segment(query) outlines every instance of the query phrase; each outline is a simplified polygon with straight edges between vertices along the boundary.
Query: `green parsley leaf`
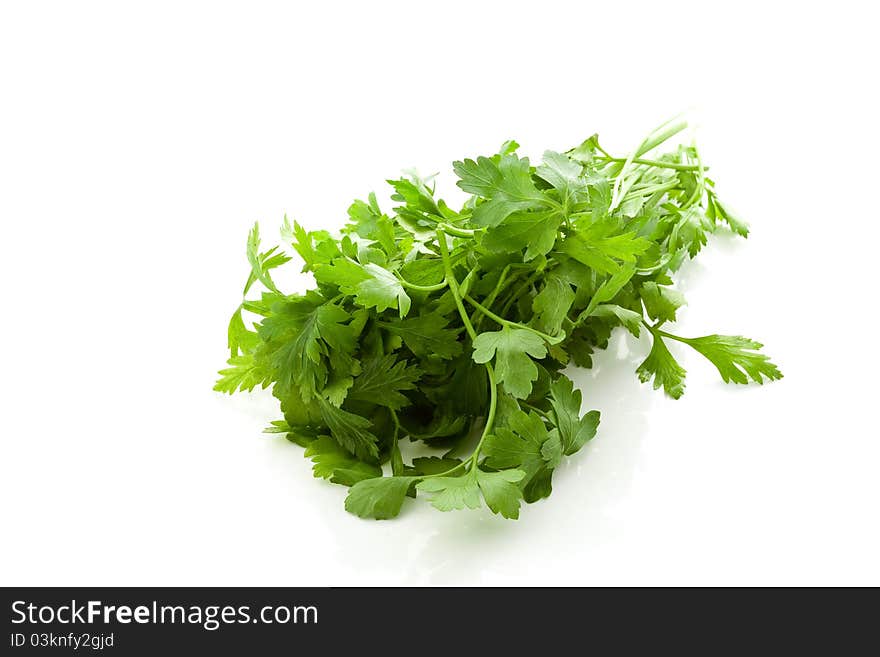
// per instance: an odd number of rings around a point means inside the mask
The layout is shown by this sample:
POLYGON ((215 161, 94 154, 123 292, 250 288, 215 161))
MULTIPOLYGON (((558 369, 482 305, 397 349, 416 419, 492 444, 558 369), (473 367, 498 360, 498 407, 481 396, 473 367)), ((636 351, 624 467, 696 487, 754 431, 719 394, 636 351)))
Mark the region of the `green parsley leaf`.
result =
POLYGON ((362 360, 362 372, 356 377, 347 397, 350 400, 361 401, 384 406, 393 410, 398 410, 410 402, 400 391, 411 390, 416 388, 415 382, 419 379, 421 373, 419 369, 413 366, 408 367, 406 361, 397 361, 397 357, 392 354, 362 360))
POLYGON ((767 356, 756 352, 764 346, 760 343, 740 336, 710 335, 702 337, 688 339, 676 337, 676 339, 689 345, 709 360, 718 370, 725 383, 745 384, 752 381, 761 385, 765 380, 780 380, 783 375, 767 356))
POLYGON ((559 226, 562 221, 562 217, 551 212, 515 212, 506 217, 503 222, 487 231, 483 240, 484 247, 493 252, 514 252, 525 249, 525 261, 529 261, 550 251, 556 242, 559 226))
POLYGON ((416 356, 423 357, 434 355, 442 359, 452 359, 462 351, 462 346, 458 339, 458 330, 446 328, 449 322, 446 318, 437 314, 429 313, 421 316, 398 320, 390 320, 379 324, 401 338, 406 345, 416 356))
POLYGON ((372 462, 378 457, 377 437, 368 430, 371 426, 371 422, 363 417, 334 406, 325 400, 319 401, 321 417, 335 439, 343 447, 365 461, 372 462))
POLYGON ((654 378, 653 389, 662 388, 667 395, 675 399, 679 398, 684 394, 686 370, 678 364, 665 344, 660 334, 655 331, 651 331, 653 338, 652 348, 648 356, 639 366, 636 371, 639 378, 644 384, 654 378))
POLYGON ((649 317, 654 320, 662 323, 676 321, 676 310, 686 303, 684 296, 679 292, 669 287, 659 285, 654 282, 649 281, 642 284, 641 289, 642 300, 649 317))
POLYGON ((464 475, 455 477, 441 477, 426 479, 417 484, 416 488, 420 491, 434 493, 431 502, 434 507, 441 511, 461 510, 466 508, 475 509, 481 507, 481 494, 476 478, 473 474, 469 473, 464 475))
POLYGON ((528 158, 519 159, 516 155, 501 155, 498 162, 490 158, 478 157, 476 161, 469 159, 453 163, 453 168, 460 179, 457 183, 460 188, 486 200, 475 208, 472 219, 477 226, 496 226, 515 211, 542 208, 547 204, 547 199, 537 188, 532 180, 528 158))
POLYGON ((477 482, 486 504, 492 512, 509 519, 517 519, 519 515, 520 503, 522 499, 522 492, 517 483, 525 476, 521 470, 504 470, 496 472, 485 472, 477 469, 477 482))
POLYGON ((535 326, 543 332, 552 335, 558 334, 561 330, 562 325, 575 299, 575 294, 569 284, 559 276, 549 275, 542 290, 532 299, 532 309, 536 316, 535 326))
POLYGON ((376 477, 381 477, 381 469, 375 464, 363 462, 342 447, 333 439, 327 436, 320 436, 308 444, 303 455, 313 461, 313 472, 315 477, 328 479, 334 483, 350 486, 359 481, 376 477))
POLYGON ((525 399, 531 394, 532 384, 538 377, 538 370, 532 358, 544 358, 547 352, 544 340, 532 332, 522 329, 512 329, 506 326, 499 331, 481 333, 474 341, 473 360, 477 363, 486 363, 495 359, 497 377, 499 382, 504 384, 506 390, 519 399, 525 399))
POLYGON ((550 403, 553 410, 555 424, 559 432, 564 453, 568 455, 574 454, 587 442, 595 436, 600 418, 599 411, 590 411, 581 417, 582 395, 580 390, 575 390, 572 381, 567 377, 561 376, 550 386, 550 403))
POLYGON ((408 491, 415 478, 411 477, 377 477, 359 481, 352 486, 345 501, 346 510, 362 518, 387 519, 396 517, 399 513, 408 491))

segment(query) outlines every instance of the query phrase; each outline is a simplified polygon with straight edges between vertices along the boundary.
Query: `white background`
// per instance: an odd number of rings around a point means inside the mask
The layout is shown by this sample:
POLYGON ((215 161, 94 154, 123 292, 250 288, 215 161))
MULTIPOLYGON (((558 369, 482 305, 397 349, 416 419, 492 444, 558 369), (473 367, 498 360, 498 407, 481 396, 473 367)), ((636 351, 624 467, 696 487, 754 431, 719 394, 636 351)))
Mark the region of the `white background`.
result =
POLYGON ((729 4, 545 2, 285 3, 4 3, 0 12, 0 256, 3 285, 0 489, 0 583, 7 585, 654 584, 880 584, 878 512, 877 315, 877 24, 864 3, 729 4), (440 514, 423 501, 409 502, 397 522, 365 522, 343 512, 344 488, 313 479, 299 447, 259 433, 279 413, 269 394, 229 398, 211 391, 215 372, 225 361, 225 327, 247 272, 243 243, 257 218, 271 242, 285 212, 310 228, 340 226, 350 201, 375 189, 388 207, 385 179, 413 165, 425 173, 440 171, 440 192, 457 202, 450 161, 489 152, 513 136, 531 156, 571 146, 598 130, 606 148, 623 155, 657 124, 683 109, 695 116, 699 142, 723 197, 754 229, 749 241, 720 238, 682 273, 689 304, 678 325, 681 334, 739 333, 760 339, 787 377, 774 385, 736 389, 719 383, 711 366, 684 352, 689 391, 676 403, 638 383, 633 372, 647 345, 619 335, 593 371, 577 374, 587 405, 604 413, 598 438, 557 473, 551 499, 528 507, 516 523, 483 512, 440 514))

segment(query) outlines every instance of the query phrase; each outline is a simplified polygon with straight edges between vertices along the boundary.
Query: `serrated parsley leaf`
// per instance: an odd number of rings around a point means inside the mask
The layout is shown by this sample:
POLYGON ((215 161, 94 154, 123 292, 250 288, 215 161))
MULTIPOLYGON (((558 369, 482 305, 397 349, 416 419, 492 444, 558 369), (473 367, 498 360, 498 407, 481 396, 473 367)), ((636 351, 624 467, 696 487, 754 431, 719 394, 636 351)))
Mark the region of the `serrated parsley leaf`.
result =
POLYGON ((304 297, 291 298, 273 306, 273 313, 259 325, 258 332, 263 340, 271 347, 271 358, 279 380, 286 385, 294 383, 299 387, 306 399, 317 396, 328 382, 331 365, 335 368, 339 375, 345 377, 352 372, 352 360, 350 354, 354 352, 356 336, 350 326, 343 324, 352 317, 342 308, 334 304, 327 304, 320 295, 311 294, 304 297))
POLYGON ((369 279, 369 275, 360 264, 349 258, 339 257, 329 263, 318 266, 314 271, 314 275, 317 282, 324 285, 334 285, 343 293, 349 295, 356 294, 359 284, 369 279))
POLYGON ((500 156, 497 162, 492 158, 478 157, 476 161, 469 159, 453 163, 453 168, 460 179, 457 183, 460 188, 467 192, 487 200, 475 207, 472 219, 477 226, 496 226, 511 214, 517 210, 539 209, 547 205, 547 199, 537 188, 532 180, 528 158, 519 158, 513 154, 500 156))
POLYGON ((636 270, 634 264, 627 264, 618 269, 607 279, 600 285, 591 299, 586 309, 581 313, 580 318, 585 318, 591 315, 593 310, 599 305, 612 300, 634 276, 636 270))
POLYGON ((544 459, 547 463, 547 467, 551 470, 557 467, 561 462, 564 455, 564 449, 559 432, 554 430, 549 433, 548 440, 545 441, 541 448, 541 453, 544 459))
POLYGON ((259 226, 256 222, 248 235, 246 254, 252 269, 250 277, 245 285, 244 294, 246 294, 254 280, 259 280, 268 290, 279 293, 269 273, 270 270, 284 264, 290 260, 288 256, 277 251, 277 246, 264 253, 259 252, 260 243, 259 226))
POLYGON ((259 344, 260 340, 256 332, 248 329, 244 323, 242 316, 242 307, 240 306, 233 314, 230 320, 227 331, 227 345, 230 351, 232 357, 238 356, 240 352, 252 352, 259 344))
POLYGON ((378 458, 377 437, 370 432, 371 422, 365 418, 337 407, 326 401, 320 400, 320 411, 323 422, 329 429, 334 439, 347 450, 366 462, 373 462, 378 458))
POLYGON ((519 508, 522 497, 521 489, 516 485, 525 475, 521 470, 504 470, 497 472, 488 472, 478 469, 456 477, 437 477, 424 480, 416 485, 419 491, 434 493, 430 503, 442 511, 448 511, 467 508, 476 509, 481 506, 481 496, 492 511, 506 518, 515 519, 519 517, 519 508))
POLYGON ((751 381, 762 385, 764 378, 770 380, 781 379, 783 375, 767 356, 756 352, 764 346, 753 340, 739 336, 711 335, 697 338, 674 338, 692 347, 713 363, 718 370, 725 383, 745 384, 751 381))
POLYGON ((468 472, 467 474, 460 476, 439 477, 426 479, 417 484, 416 488, 420 491, 434 493, 431 502, 434 507, 442 511, 458 510, 467 508, 476 509, 481 506, 481 494, 476 478, 472 473, 468 472))
POLYGON ((413 477, 378 477, 359 481, 353 485, 345 501, 346 510, 362 518, 389 519, 397 516, 406 497, 410 487, 415 480, 413 477))
POLYGON ((512 329, 506 326, 499 331, 480 333, 474 342, 473 360, 478 363, 486 363, 495 358, 497 381, 504 384, 506 390, 519 399, 526 399, 532 391, 532 383, 538 379, 538 370, 532 358, 544 358, 547 352, 544 340, 534 333, 523 329, 512 329))
POLYGON ((348 393, 347 399, 366 402, 384 406, 393 410, 398 410, 410 402, 400 391, 416 389, 415 383, 419 378, 421 374, 420 370, 413 366, 408 367, 406 361, 398 361, 393 353, 381 356, 361 360, 362 372, 355 378, 352 386, 348 393))
POLYGON ((631 333, 636 337, 639 337, 643 318, 641 314, 614 304, 599 304, 592 312, 589 316, 605 318, 613 318, 617 320, 631 333))
POLYGON ((492 512, 509 519, 517 519, 519 515, 520 503, 523 497, 521 489, 518 484, 526 474, 520 470, 504 470, 496 472, 487 472, 477 469, 476 476, 478 485, 486 504, 492 512))
POLYGON ((315 277, 319 283, 336 285, 343 294, 356 296, 357 301, 365 308, 375 308, 378 313, 390 308, 398 308, 400 317, 405 317, 411 306, 411 300, 400 282, 394 274, 376 263, 360 264, 349 258, 336 258, 330 263, 316 268, 315 277))
POLYGON ((381 312, 389 308, 398 308, 401 319, 406 316, 411 306, 411 300, 398 279, 391 272, 376 264, 370 263, 362 266, 368 277, 357 285, 356 294, 358 302, 367 308, 376 308, 377 312, 381 312))
POLYGON ((581 391, 574 389, 573 383, 567 376, 561 376, 550 385, 550 402, 555 420, 555 424, 559 432, 563 451, 567 456, 576 453, 587 442, 595 436, 600 419, 599 411, 591 411, 581 416, 582 396, 581 391))
POLYGON ((416 356, 423 357, 434 355, 442 359, 451 359, 461 353, 462 346, 458 339, 458 331, 446 328, 449 322, 444 316, 438 314, 431 313, 399 320, 391 320, 379 323, 382 327, 401 338, 406 345, 416 356))
POLYGON ((486 439, 483 450, 487 457, 486 463, 489 467, 498 469, 517 468, 524 472, 524 485, 552 460, 556 461, 549 466, 554 468, 558 463, 555 459, 555 445, 548 447, 548 454, 544 455, 544 447, 549 443, 559 443, 559 433, 555 430, 549 431, 539 416, 533 411, 527 414, 519 409, 509 415, 508 423, 510 428, 499 428, 486 439))
POLYGON ((665 344, 660 334, 652 330, 653 344, 648 356, 639 366, 636 371, 639 378, 644 384, 654 378, 653 386, 655 390, 662 386, 665 393, 674 399, 680 398, 684 392, 686 371, 674 358, 665 344))
POLYGON ((378 465, 361 461, 342 447, 332 438, 328 436, 320 436, 308 444, 303 455, 313 462, 314 477, 328 479, 334 483, 351 486, 358 481, 381 476, 382 472, 378 465))
POLYGON ((654 320, 661 322, 674 322, 676 318, 676 311, 687 302, 680 292, 670 287, 659 285, 654 282, 649 281, 642 284, 641 289, 642 300, 649 317, 654 320))
POLYGON ((535 326, 541 331, 550 335, 557 335, 561 330, 562 324, 568 313, 575 299, 575 294, 570 285, 559 276, 549 275, 546 280, 544 287, 534 298, 532 302, 532 309, 536 315, 535 320, 535 326))
POLYGON ((537 212, 514 212, 504 219, 499 225, 489 229, 483 239, 483 244, 489 251, 506 253, 515 252, 525 249, 525 261, 530 261, 549 252, 555 244, 562 217, 555 213, 547 211, 537 212))
POLYGON ((542 165, 536 168, 536 174, 551 185, 558 191, 563 203, 568 206, 572 206, 580 201, 587 191, 587 183, 582 174, 583 168, 580 163, 571 159, 565 155, 552 151, 545 151, 542 165))
POLYGON ((598 272, 605 274, 616 274, 620 267, 618 260, 628 263, 634 262, 638 256, 646 251, 651 243, 632 232, 628 232, 616 235, 574 234, 562 241, 559 247, 561 251, 598 272))
POLYGON ((713 220, 720 219, 727 223, 731 230, 742 237, 747 237, 749 233, 749 229, 748 224, 742 221, 720 202, 714 193, 709 193, 708 198, 706 214, 709 219, 713 220))
POLYGON ((228 361, 229 367, 219 371, 221 377, 214 386, 215 391, 231 394, 237 391, 250 391, 259 386, 265 388, 271 383, 270 374, 251 354, 232 356, 228 361))

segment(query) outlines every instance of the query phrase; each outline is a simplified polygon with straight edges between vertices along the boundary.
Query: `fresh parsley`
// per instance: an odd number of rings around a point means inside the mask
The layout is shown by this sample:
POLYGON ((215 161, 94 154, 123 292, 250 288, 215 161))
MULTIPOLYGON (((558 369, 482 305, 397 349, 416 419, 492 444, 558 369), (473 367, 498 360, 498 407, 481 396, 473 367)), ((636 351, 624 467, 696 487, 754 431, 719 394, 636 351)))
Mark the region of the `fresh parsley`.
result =
POLYGON ((281 240, 296 252, 317 285, 305 294, 286 294, 278 288, 270 272, 292 259, 277 247, 262 251, 258 225, 248 235, 246 254, 250 267, 242 300, 228 324, 229 361, 214 389, 224 393, 271 387, 285 417, 266 429, 305 447, 316 477, 351 487, 344 507, 356 516, 381 519, 397 517, 407 498, 423 494, 441 511, 485 506, 505 518, 518 518, 522 502, 532 503, 551 494, 553 469, 597 435, 599 412, 582 413, 582 397, 564 371, 570 365, 589 367, 593 351, 606 347, 612 330, 620 327, 638 336, 646 332, 652 346, 636 375, 676 399, 684 393, 686 373, 669 346, 675 343, 692 348, 716 367, 724 381, 741 384, 782 378, 756 341, 737 336, 681 337, 665 330, 685 301, 671 278, 685 260, 695 257, 719 226, 745 237, 749 228, 719 201, 696 146, 679 145, 662 154, 650 155, 686 127, 676 118, 655 129, 627 158, 609 155, 594 136, 565 153, 547 151, 537 166, 518 154, 517 142, 506 142, 496 154, 453 163, 459 187, 473 196, 457 211, 436 197, 432 182, 413 174, 390 182, 396 207, 384 213, 374 195, 352 204, 340 235, 306 230, 284 218, 281 240), (426 454, 406 463, 398 446, 403 439, 421 444, 426 454), (258 282, 264 290, 257 299, 251 291, 258 282), (258 317, 249 327, 244 312, 258 317))

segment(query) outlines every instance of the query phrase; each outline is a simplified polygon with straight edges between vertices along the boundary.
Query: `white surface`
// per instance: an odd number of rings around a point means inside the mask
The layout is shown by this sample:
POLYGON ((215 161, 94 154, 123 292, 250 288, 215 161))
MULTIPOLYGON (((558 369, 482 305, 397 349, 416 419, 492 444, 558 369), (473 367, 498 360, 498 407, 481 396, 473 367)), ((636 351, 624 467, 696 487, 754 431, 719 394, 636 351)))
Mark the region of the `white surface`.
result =
POLYGON ((876 25, 864 3, 732 5, 725 11, 704 3, 442 3, 308 4, 309 9, 258 4, 180 4, 4 3, 0 13, 0 210, 4 295, 0 489, 0 584, 338 585, 343 584, 880 584, 876 321, 877 173, 876 25), (777 384, 743 389, 722 386, 708 364, 687 353, 688 393, 676 403, 638 384, 632 370, 646 346, 619 336, 594 371, 580 376, 587 404, 604 412, 599 438, 558 473, 550 500, 527 507, 517 523, 477 513, 440 514, 423 502, 409 503, 398 522, 365 522, 343 512, 345 489, 313 479, 299 447, 259 433, 278 413, 270 396, 221 397, 210 389, 225 356, 225 326, 245 276, 244 237, 255 218, 271 240, 285 211, 310 227, 338 227, 351 200, 376 190, 387 199, 383 180, 410 166, 441 172, 440 189, 455 200, 450 161, 487 152, 514 136, 528 155, 571 145, 599 130, 605 147, 622 154, 659 122, 688 107, 700 118, 699 141, 723 196, 754 228, 749 241, 719 240, 683 275, 689 305, 678 325, 682 334, 740 333, 762 340, 787 377, 777 384))

